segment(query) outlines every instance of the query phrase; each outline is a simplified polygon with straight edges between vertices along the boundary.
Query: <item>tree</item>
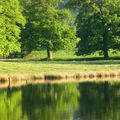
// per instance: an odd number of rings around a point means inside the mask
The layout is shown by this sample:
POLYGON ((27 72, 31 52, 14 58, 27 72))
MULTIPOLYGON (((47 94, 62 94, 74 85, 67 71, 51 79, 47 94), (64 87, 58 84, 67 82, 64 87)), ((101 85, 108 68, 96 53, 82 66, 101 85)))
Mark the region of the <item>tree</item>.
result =
POLYGON ((37 32, 35 26, 34 28, 33 22, 36 21, 36 17, 35 16, 36 10, 38 10, 38 5, 36 4, 40 1, 38 0, 33 0, 35 1, 29 0, 20 0, 20 3, 22 7, 24 16, 26 17, 26 22, 27 20, 25 27, 25 29, 22 29, 21 38, 21 40, 20 40, 22 52, 26 51, 28 54, 32 52, 32 49, 33 51, 36 47, 36 43, 37 44, 35 39, 36 37, 37 32))
POLYGON ((25 19, 22 14, 22 12, 20 8, 19 1, 17 0, 0 0, 0 56, 7 56, 11 53, 15 52, 20 51, 20 45, 18 39, 19 41, 20 37, 21 27, 23 27, 25 23, 25 19))
POLYGON ((48 59, 52 59, 52 51, 60 49, 65 49, 63 48, 70 47, 75 43, 76 37, 75 35, 76 33, 75 27, 71 24, 72 22, 72 15, 70 11, 66 9, 61 9, 60 7, 62 3, 61 4, 61 0, 41 0, 37 0, 32 3, 31 1, 28 5, 29 7, 28 12, 30 13, 27 13, 28 15, 27 19, 28 21, 26 28, 23 33, 23 42, 25 38, 26 40, 26 45, 30 45, 26 47, 31 49, 29 49, 30 53, 32 50, 46 49, 47 51, 47 53, 48 59), (33 48, 29 47, 32 43, 32 47, 33 48), (30 32, 31 34, 28 33, 30 32), (29 34, 26 34, 27 33, 29 34))
POLYGON ((108 59, 109 57, 109 50, 111 49, 116 50, 120 50, 120 0, 80 0, 82 1, 76 0, 77 1, 73 0, 69 1, 69 6, 73 4, 74 8, 78 8, 78 14, 76 19, 77 29, 77 36, 81 38, 81 39, 77 45, 78 51, 77 50, 77 55, 85 55, 93 53, 97 51, 99 51, 103 53, 105 59, 108 59))

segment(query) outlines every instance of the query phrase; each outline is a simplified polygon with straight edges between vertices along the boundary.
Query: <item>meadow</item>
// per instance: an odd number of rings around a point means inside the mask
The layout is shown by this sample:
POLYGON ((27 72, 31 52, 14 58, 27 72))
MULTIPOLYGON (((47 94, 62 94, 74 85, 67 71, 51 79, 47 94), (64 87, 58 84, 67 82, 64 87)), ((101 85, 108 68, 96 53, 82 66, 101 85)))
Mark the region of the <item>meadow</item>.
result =
POLYGON ((120 56, 119 53, 112 55, 111 59, 109 60, 102 60, 104 59, 100 56, 99 56, 96 54, 88 56, 81 56, 79 57, 74 54, 74 51, 60 51, 53 53, 54 57, 55 58, 51 61, 48 61, 44 58, 46 58, 46 51, 41 51, 39 52, 35 51, 30 54, 22 59, 23 58, 11 59, 1 59, 0 62, 0 73, 47 73, 68 72, 74 72, 91 71, 108 71, 119 70, 120 68, 120 61, 119 57, 115 58, 117 57, 115 56, 120 56))

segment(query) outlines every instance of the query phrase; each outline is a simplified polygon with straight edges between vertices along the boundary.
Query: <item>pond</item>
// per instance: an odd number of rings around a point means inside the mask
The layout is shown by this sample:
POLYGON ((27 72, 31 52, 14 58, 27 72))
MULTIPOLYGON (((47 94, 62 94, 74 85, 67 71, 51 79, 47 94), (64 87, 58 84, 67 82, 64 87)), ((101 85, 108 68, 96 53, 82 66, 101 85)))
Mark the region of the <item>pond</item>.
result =
POLYGON ((120 120, 120 83, 118 82, 83 82, 85 83, 59 84, 44 84, 30 85, 24 86, 17 88, 1 88, 0 91, 0 120, 120 120))

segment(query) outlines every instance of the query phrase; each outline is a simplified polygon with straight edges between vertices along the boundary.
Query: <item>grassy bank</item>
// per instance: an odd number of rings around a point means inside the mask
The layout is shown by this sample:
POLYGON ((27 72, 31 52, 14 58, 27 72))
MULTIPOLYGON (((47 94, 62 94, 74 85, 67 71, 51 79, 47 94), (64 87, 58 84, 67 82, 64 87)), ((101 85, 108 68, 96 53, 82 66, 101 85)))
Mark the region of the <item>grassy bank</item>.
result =
POLYGON ((91 71, 108 71, 119 70, 120 68, 120 57, 119 59, 120 53, 115 54, 111 54, 112 58, 116 58, 116 55, 118 60, 113 60, 115 59, 109 60, 102 60, 102 56, 98 56, 98 53, 92 55, 86 56, 79 56, 81 57, 74 55, 75 51, 73 49, 72 51, 68 50, 69 51, 61 51, 55 52, 53 53, 54 57, 54 60, 52 61, 45 61, 46 55, 46 51, 35 51, 28 55, 22 59, 8 59, 0 60, 0 73, 46 73, 67 72, 74 72, 91 71))
POLYGON ((120 70, 120 60, 106 60, 108 61, 102 60, 86 61, 28 61, 20 59, 15 60, 15 59, 13 60, 1 60, 0 63, 0 73, 39 73, 43 72, 47 73, 64 72, 74 72, 91 71, 105 71, 120 70))

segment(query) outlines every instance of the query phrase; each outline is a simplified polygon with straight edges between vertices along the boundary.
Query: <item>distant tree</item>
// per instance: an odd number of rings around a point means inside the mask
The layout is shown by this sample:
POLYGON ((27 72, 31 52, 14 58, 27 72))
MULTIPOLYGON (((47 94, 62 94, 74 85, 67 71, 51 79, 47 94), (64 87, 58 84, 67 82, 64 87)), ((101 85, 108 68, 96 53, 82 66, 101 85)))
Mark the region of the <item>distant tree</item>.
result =
MULTIPOLYGON (((52 51, 65 48, 68 47, 70 47, 75 43, 76 39, 76 35, 75 37, 76 32, 75 27, 71 24, 72 22, 72 15, 70 11, 66 9, 61 9, 61 0, 35 0, 33 3, 33 1, 28 3, 28 10, 25 11, 26 15, 27 13, 27 18, 28 22, 26 26, 26 28, 23 32, 22 37, 24 43, 26 41, 27 45, 26 43, 28 49, 31 53, 32 50, 38 50, 42 48, 47 50, 47 53, 48 59, 52 59, 52 51)), ((24 47, 24 44, 23 45, 24 47)))
POLYGON ((18 0, 0 0, 0 56, 7 56, 11 53, 15 52, 19 52, 20 50, 20 44, 19 42, 21 29, 25 24, 25 18, 23 17, 19 2, 18 0))
POLYGON ((77 9, 78 13, 76 20, 77 28, 77 36, 81 38, 81 39, 77 45, 78 51, 77 50, 77 55, 85 55, 93 53, 97 51, 99 51, 103 53, 105 59, 108 59, 109 57, 109 50, 111 49, 116 50, 120 50, 120 0, 70 0, 67 4, 75 9, 77 9))

